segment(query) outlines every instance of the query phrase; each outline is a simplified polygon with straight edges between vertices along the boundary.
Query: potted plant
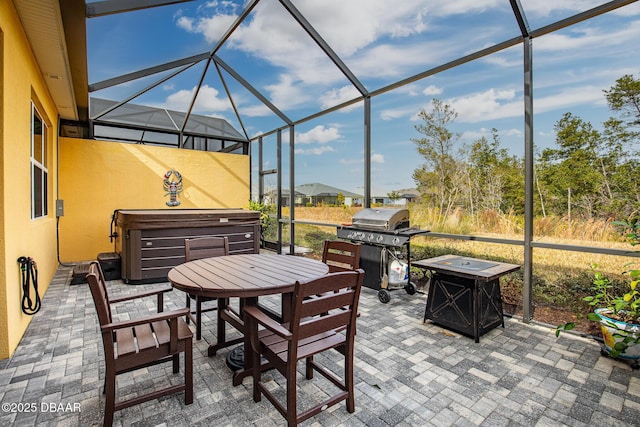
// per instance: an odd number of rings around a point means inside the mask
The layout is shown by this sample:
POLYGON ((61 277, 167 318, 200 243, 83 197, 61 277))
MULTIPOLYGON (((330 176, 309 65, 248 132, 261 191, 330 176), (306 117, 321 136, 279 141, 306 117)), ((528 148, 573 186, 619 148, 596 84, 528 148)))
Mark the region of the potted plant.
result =
MULTIPOLYGON (((629 278, 623 287, 617 287, 601 272, 596 270, 598 265, 592 267, 595 271, 592 289, 592 294, 583 298, 590 306, 594 307, 594 311, 588 314, 587 318, 592 321, 599 321, 604 343, 603 354, 616 358, 630 359, 634 361, 632 367, 637 370, 640 366, 640 286, 640 269, 629 269, 623 273, 629 278)), ((640 243, 640 222, 635 222, 631 224, 624 222, 615 222, 631 231, 626 235, 633 246, 640 243)), ((558 325, 556 329, 556 337, 564 330, 572 330, 576 325, 572 322, 558 325)))

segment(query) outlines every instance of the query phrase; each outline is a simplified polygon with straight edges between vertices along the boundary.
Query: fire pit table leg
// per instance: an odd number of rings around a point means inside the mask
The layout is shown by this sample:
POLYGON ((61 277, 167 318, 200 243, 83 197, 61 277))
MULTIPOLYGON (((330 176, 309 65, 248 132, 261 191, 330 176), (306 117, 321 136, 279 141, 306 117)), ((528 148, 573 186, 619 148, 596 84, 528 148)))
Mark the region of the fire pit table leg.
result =
POLYGON ((481 309, 478 289, 480 284, 479 285, 478 280, 474 281, 473 292, 472 311, 473 309, 473 331, 475 343, 479 343, 479 337, 480 311, 481 309))

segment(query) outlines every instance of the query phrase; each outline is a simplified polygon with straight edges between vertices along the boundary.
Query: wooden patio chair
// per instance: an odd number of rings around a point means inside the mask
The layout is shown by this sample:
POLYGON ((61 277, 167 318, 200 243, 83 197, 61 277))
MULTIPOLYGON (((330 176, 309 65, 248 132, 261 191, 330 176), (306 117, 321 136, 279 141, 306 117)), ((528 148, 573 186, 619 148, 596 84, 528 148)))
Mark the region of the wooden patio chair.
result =
POLYGON ((114 412, 131 406, 167 395, 184 391, 186 405, 193 403, 192 332, 181 318, 189 313, 187 308, 163 313, 163 293, 172 290, 167 288, 114 299, 109 298, 103 272, 98 261, 90 263, 87 279, 96 308, 102 335, 106 367, 104 392, 106 396, 104 426, 112 426, 114 412), (174 374, 179 372, 180 352, 184 352, 184 384, 175 385, 125 400, 116 402, 116 378, 118 374, 128 372, 166 362, 172 361, 174 374), (158 296, 158 312, 141 318, 114 322, 111 313, 111 304, 154 295, 158 296))
MULTIPOLYGON (((185 258, 186 262, 195 260, 205 258, 229 255, 229 248, 228 237, 205 237, 189 239, 185 239, 185 258)), ((196 340, 200 340, 202 335, 201 328, 201 323, 202 313, 216 310, 217 306, 202 309, 202 302, 217 300, 214 298, 210 298, 202 297, 190 294, 186 295, 186 307, 191 309, 191 299, 195 300, 196 307, 195 312, 190 313, 196 315, 195 323, 196 327, 196 340)), ((189 323, 189 317, 187 317, 187 323, 189 323)))
POLYGON ((323 250, 322 261, 329 266, 329 272, 331 273, 341 271, 355 270, 360 268, 360 258, 361 244, 335 240, 325 240, 323 250))
POLYGON ((290 321, 282 324, 274 320, 258 306, 244 306, 245 320, 251 343, 251 360, 253 368, 253 400, 259 402, 263 393, 286 419, 289 426, 293 426, 346 399, 347 412, 355 412, 354 379, 354 344, 357 307, 365 271, 359 269, 354 271, 330 273, 320 278, 305 282, 296 282, 292 304, 292 317, 290 321), (297 362, 302 359, 306 360, 306 379, 312 379, 314 370, 326 378, 340 390, 337 394, 301 413, 297 413, 297 362), (261 355, 286 378, 286 403, 284 406, 269 390, 270 386, 261 383, 261 355), (344 357, 344 379, 314 361, 312 356, 331 349, 339 351, 344 357), (264 329, 258 330, 260 324, 264 329), (313 295, 318 295, 312 298, 306 298, 313 295))

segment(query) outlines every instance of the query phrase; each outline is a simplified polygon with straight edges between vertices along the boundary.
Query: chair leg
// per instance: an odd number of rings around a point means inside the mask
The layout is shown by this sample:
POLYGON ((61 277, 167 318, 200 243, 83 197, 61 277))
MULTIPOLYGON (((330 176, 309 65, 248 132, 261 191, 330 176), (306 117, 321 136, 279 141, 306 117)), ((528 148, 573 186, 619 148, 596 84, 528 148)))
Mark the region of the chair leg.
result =
POLYGON ((296 363, 287 363, 287 377, 286 381, 287 383, 286 397, 287 405, 286 410, 287 416, 286 414, 287 422, 289 427, 297 426, 297 406, 296 373, 297 375, 296 367, 296 363))
POLYGON ((353 343, 350 345, 346 345, 345 352, 345 387, 348 394, 347 396, 346 403, 347 411, 351 413, 355 412, 355 404, 354 381, 354 352, 353 343))
MULTIPOLYGON (((253 398, 254 402, 261 402, 261 392, 259 388, 259 383, 261 379, 261 361, 260 354, 257 352, 250 345, 251 360, 252 364, 253 388, 253 398)), ((247 350, 245 347, 245 357, 247 357, 247 350)))
MULTIPOLYGON (((190 312, 191 304, 191 299, 189 294, 187 292, 186 297, 186 305, 185 305, 189 310, 190 312)), ((190 315, 187 315, 185 319, 185 323, 188 325, 190 322, 190 315)))
POLYGON ((185 405, 189 405, 193 403, 193 366, 192 343, 192 339, 188 338, 185 342, 185 405))
POLYGON ((314 370, 312 365, 313 361, 313 356, 311 356, 306 359, 306 379, 310 380, 313 379, 313 370, 314 370))
POLYGON ((105 405, 104 426, 108 427, 112 426, 113 422, 115 407, 115 399, 116 377, 115 372, 111 372, 110 373, 108 369, 106 376, 105 385, 106 398, 105 405))
POLYGON ((172 356, 172 360, 173 374, 175 374, 179 373, 179 353, 176 354, 172 356))
POLYGON ((199 340, 201 339, 201 304, 202 304, 201 300, 199 296, 196 296, 196 339, 199 340))

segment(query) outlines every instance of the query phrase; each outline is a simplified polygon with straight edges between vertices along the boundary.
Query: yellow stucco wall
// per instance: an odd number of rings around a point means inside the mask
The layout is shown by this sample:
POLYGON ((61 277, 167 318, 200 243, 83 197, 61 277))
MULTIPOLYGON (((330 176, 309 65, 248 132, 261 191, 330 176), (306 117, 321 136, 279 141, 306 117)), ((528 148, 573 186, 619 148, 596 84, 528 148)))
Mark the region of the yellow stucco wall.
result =
POLYGON ((168 170, 175 169, 182 175, 183 192, 177 197, 181 204, 176 208, 248 208, 250 193, 249 173, 250 163, 248 156, 131 144, 66 138, 60 138, 59 189, 59 198, 64 201, 64 216, 59 220, 60 242, 60 261, 73 262, 94 259, 100 252, 114 252, 114 246, 109 239, 111 217, 115 209, 177 209, 168 207, 166 203, 169 199, 163 188, 163 177, 168 170))
POLYGON ((21 311, 22 294, 18 256, 30 256, 37 262, 40 296, 43 297, 58 267, 57 226, 60 233, 60 261, 67 262, 95 259, 97 253, 114 251, 108 236, 112 213, 116 209, 147 208, 168 208, 163 187, 163 174, 170 169, 177 169, 183 176, 183 189, 180 208, 247 208, 249 198, 249 175, 250 161, 248 156, 163 148, 140 145, 58 138, 58 114, 11 1, 0 0, 0 360, 9 357, 16 349, 31 319, 21 311), (48 127, 48 217, 31 220, 30 168, 31 102, 34 102, 48 127), (57 221, 55 214, 55 202, 57 198, 64 200, 64 216, 57 221))
POLYGON ((21 298, 20 273, 17 259, 21 256, 30 256, 36 261, 39 275, 40 295, 44 294, 58 266, 56 255, 56 222, 53 213, 53 196, 56 183, 55 169, 56 155, 57 111, 51 99, 18 17, 11 1, 0 1, 0 28, 1 80, 0 101, 0 180, 0 359, 8 357, 13 353, 32 317, 21 313, 21 298), (49 217, 35 220, 30 219, 30 133, 31 101, 35 101, 45 121, 49 126, 48 143, 49 167, 49 217))

